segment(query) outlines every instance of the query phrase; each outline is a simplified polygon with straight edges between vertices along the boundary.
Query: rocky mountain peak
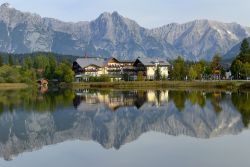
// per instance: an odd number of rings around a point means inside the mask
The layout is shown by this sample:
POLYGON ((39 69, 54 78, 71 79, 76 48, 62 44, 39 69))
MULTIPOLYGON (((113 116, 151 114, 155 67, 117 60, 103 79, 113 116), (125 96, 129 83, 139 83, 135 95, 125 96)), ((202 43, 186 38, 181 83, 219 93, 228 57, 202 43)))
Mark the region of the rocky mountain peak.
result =
POLYGON ((3 8, 12 8, 12 6, 8 3, 4 3, 0 6, 3 8))
POLYGON ((122 17, 117 11, 114 11, 114 13, 113 11, 111 15, 112 17, 113 18, 123 19, 123 15, 122 17))
POLYGON ((139 56, 144 57, 157 57, 173 59, 180 55, 187 59, 193 60, 204 59, 209 60, 215 52, 225 53, 242 40, 250 35, 250 29, 235 23, 223 23, 215 21, 205 20, 197 20, 182 24, 173 23, 158 28, 148 29, 142 27, 134 21, 121 15, 115 11, 111 13, 107 12, 102 13, 97 19, 87 22, 69 23, 54 19, 44 18, 38 15, 20 11, 12 8, 10 4, 6 3, 0 6, 0 42, 1 40, 0 52, 27 53, 39 51, 52 51, 60 54, 81 55, 87 51, 90 55, 102 57, 109 57, 111 56, 123 59, 133 59, 139 56))

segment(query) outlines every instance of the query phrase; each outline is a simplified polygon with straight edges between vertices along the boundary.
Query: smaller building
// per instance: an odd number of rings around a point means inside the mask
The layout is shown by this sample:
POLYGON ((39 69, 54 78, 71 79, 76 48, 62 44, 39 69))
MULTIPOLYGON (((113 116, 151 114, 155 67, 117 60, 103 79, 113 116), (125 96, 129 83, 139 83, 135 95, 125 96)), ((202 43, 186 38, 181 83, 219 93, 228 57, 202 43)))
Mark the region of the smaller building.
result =
POLYGON ((226 78, 224 79, 228 80, 232 79, 232 75, 231 71, 227 71, 225 75, 226 78))
POLYGON ((48 85, 48 80, 44 79, 41 79, 36 82, 40 85, 39 86, 43 87, 47 87, 48 85))
POLYGON ((40 88, 40 92, 44 94, 45 93, 48 91, 48 82, 49 84, 48 80, 44 79, 39 79, 41 80, 37 80, 37 84, 38 83, 40 88))
POLYGON ((75 73, 76 82, 77 81, 88 81, 89 77, 94 76, 92 77, 97 77, 102 75, 105 74, 104 63, 105 65, 105 60, 101 58, 79 58, 74 62, 73 63, 73 70, 75 73))
POLYGON ((150 80, 155 80, 155 76, 157 68, 159 68, 160 73, 161 77, 163 77, 167 78, 169 74, 169 69, 170 65, 167 61, 163 59, 159 59, 143 58, 139 58, 135 61, 134 66, 135 69, 137 74, 140 72, 142 72, 145 78, 145 79, 150 80))

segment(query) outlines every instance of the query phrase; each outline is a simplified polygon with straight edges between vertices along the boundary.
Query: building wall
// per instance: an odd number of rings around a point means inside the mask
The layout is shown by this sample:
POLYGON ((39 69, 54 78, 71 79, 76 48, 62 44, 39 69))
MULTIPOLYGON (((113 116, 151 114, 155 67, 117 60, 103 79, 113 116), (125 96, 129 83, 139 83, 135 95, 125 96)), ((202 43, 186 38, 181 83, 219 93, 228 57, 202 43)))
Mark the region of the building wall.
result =
POLYGON ((160 67, 161 75, 162 77, 166 76, 164 77, 167 78, 169 74, 168 71, 168 67, 164 66, 165 67, 160 67))
POLYGON ((135 63, 129 62, 120 62, 115 59, 110 59, 103 68, 96 65, 90 65, 86 67, 83 69, 76 63, 73 64, 73 68, 76 74, 76 79, 81 77, 80 75, 87 77, 90 76, 96 76, 107 75, 111 76, 112 80, 121 80, 123 75, 124 74, 128 74, 130 79, 131 80, 136 79, 138 72, 138 71, 142 71, 148 80, 154 80, 155 78, 155 71, 157 70, 157 66, 159 66, 160 70, 161 76, 167 78, 169 74, 167 66, 161 66, 161 64, 154 62, 153 61, 151 65, 144 66, 146 65, 143 64, 138 60, 135 61, 135 63))
MULTIPOLYGON (((157 67, 154 66, 150 67, 152 66, 148 67, 147 66, 146 76, 147 74, 147 79, 155 79, 155 74, 157 67)), ((163 67, 159 67, 162 78, 164 75, 166 79, 167 78, 169 74, 168 73, 168 67, 164 66, 163 67)))
POLYGON ((155 76, 155 73, 156 67, 152 66, 151 68, 151 66, 146 68, 147 69, 146 74, 147 75, 147 79, 152 79, 153 80, 155 76))
POLYGON ((84 75, 85 73, 85 75, 94 76, 99 76, 104 74, 103 68, 102 68, 95 66, 89 66, 84 69, 85 71, 84 75))

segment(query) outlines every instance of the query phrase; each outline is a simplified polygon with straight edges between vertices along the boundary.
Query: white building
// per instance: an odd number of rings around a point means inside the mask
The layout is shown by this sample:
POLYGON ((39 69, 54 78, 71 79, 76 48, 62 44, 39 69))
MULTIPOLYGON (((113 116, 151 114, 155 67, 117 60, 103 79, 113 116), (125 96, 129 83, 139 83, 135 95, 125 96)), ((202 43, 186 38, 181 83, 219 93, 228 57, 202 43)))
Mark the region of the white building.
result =
POLYGON ((135 69, 136 69, 137 73, 141 71, 142 73, 143 71, 145 79, 152 80, 154 81, 157 68, 159 68, 161 77, 164 78, 168 78, 169 73, 169 69, 170 65, 166 60, 162 59, 157 59, 143 58, 139 58, 135 61, 134 65, 135 69))

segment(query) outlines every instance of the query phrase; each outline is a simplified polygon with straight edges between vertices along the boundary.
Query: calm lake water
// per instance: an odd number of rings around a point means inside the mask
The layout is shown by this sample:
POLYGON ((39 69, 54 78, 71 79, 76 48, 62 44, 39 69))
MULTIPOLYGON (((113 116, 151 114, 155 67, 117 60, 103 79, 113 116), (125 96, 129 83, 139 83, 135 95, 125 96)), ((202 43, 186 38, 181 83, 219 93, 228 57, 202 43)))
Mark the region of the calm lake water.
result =
POLYGON ((43 94, 33 90, 7 91, 0 91, 0 167, 27 167, 31 166, 42 167, 53 167, 57 166, 64 167, 72 166, 77 167, 126 167, 130 166, 137 167, 158 167, 164 166, 179 167, 183 166, 190 167, 200 166, 205 167, 221 167, 250 166, 250 132, 248 127, 250 120, 250 92, 203 91, 195 90, 186 91, 164 90, 131 90, 127 91, 111 90, 75 90, 51 91, 43 94))

